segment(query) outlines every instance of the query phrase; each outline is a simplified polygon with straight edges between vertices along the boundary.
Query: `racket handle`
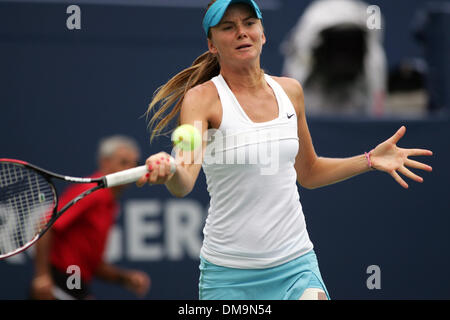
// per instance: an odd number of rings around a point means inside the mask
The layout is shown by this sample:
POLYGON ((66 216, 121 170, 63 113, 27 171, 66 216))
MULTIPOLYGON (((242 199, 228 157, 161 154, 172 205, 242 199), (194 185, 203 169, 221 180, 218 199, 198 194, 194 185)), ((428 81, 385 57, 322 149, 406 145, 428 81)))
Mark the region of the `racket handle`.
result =
MULTIPOLYGON (((130 169, 129 169, 111 174, 105 176, 104 179, 105 183, 105 187, 109 188, 112 187, 126 184, 135 182, 143 176, 148 173, 148 169, 146 165, 145 165, 130 169)), ((170 157, 170 172, 173 173, 176 171, 176 165, 174 157, 170 157)))

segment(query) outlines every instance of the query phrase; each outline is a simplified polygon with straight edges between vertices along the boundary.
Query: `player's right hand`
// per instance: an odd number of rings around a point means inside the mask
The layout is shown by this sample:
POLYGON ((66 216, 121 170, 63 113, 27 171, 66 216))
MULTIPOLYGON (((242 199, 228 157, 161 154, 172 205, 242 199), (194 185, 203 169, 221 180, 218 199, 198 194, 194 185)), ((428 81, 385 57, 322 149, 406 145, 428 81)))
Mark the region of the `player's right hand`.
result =
POLYGON ((54 285, 53 281, 50 274, 44 274, 37 276, 33 277, 31 284, 31 297, 32 299, 41 300, 53 300, 55 299, 52 292, 52 289, 54 285))
POLYGON ((170 180, 174 174, 170 172, 170 155, 165 152, 160 152, 149 157, 146 161, 146 165, 148 168, 148 173, 139 179, 136 183, 137 187, 141 187, 147 183, 152 184, 164 184, 170 180))

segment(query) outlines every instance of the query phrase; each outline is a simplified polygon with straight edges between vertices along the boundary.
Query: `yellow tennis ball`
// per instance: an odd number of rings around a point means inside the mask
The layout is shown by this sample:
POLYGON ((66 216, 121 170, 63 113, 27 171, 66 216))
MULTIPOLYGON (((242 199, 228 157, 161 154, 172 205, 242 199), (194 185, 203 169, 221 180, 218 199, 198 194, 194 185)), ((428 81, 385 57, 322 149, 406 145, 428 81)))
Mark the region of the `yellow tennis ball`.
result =
POLYGON ((184 151, 191 151, 195 149, 200 146, 201 146, 202 142, 202 138, 199 131, 193 126, 189 124, 184 124, 175 129, 172 135, 172 140, 175 146, 179 148, 184 151))

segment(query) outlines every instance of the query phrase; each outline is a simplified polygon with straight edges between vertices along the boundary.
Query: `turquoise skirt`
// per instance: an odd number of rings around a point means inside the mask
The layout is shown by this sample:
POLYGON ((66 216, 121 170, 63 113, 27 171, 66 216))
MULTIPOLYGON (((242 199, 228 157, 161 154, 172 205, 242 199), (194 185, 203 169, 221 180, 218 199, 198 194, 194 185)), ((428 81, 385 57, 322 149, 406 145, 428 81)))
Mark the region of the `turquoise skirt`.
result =
POLYGON ((330 300, 330 297, 322 279, 319 269, 317 259, 314 250, 311 251, 293 260, 278 266, 262 269, 243 269, 231 268, 215 265, 200 257, 199 300, 298 300, 302 295, 305 289, 310 288, 321 288, 330 300))

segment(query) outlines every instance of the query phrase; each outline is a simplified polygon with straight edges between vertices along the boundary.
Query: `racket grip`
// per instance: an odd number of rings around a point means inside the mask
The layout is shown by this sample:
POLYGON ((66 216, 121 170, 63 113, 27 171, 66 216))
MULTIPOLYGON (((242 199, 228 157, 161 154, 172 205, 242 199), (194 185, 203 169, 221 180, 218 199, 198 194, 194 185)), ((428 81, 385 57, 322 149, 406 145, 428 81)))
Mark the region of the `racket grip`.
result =
POLYGON ((111 174, 105 176, 105 185, 107 188, 126 184, 135 182, 148 172, 148 169, 146 165, 143 165, 138 167, 121 171, 111 174))
MULTIPOLYGON (((148 167, 145 165, 130 169, 129 169, 104 176, 105 183, 105 187, 109 188, 112 187, 132 183, 136 182, 138 180, 148 172, 148 167)), ((174 157, 170 157, 170 172, 173 173, 176 171, 176 165, 174 157)))

